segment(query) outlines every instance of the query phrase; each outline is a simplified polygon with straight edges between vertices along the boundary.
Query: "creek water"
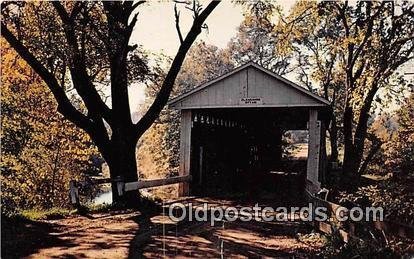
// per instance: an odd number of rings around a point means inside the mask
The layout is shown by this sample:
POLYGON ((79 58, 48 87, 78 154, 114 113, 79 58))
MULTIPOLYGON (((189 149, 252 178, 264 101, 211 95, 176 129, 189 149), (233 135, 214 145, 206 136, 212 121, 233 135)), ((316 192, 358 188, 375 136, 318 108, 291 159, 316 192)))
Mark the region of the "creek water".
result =
POLYGON ((103 204, 111 204, 112 202, 112 192, 110 188, 109 190, 107 190, 98 194, 93 200, 93 203, 98 205, 103 204))

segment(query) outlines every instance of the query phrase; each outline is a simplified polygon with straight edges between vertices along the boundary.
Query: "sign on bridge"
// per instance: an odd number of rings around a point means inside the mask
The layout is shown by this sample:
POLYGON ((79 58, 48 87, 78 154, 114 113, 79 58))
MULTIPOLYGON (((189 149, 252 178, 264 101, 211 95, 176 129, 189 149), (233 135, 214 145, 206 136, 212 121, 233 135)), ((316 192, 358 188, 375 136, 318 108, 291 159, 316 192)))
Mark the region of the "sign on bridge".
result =
POLYGON ((242 104, 247 105, 258 104, 262 104, 262 98, 260 97, 248 97, 246 98, 241 98, 239 103, 242 104))

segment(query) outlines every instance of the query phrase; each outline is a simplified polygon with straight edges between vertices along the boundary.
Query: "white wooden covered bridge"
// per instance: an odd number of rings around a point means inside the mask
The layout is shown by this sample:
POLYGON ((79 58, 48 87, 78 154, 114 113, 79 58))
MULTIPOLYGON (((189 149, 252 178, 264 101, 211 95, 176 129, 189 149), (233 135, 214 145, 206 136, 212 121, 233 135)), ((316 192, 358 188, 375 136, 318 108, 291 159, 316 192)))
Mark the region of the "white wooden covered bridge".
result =
POLYGON ((171 100, 168 104, 170 108, 181 110, 180 167, 180 176, 191 175, 191 182, 180 184, 180 195, 197 194, 201 189, 228 188, 244 188, 243 186, 273 185, 268 173, 280 170, 281 166, 281 159, 282 133, 286 130, 308 130, 309 134, 308 149, 308 155, 303 186, 312 192, 318 191, 323 181, 326 164, 325 132, 330 115, 330 103, 325 99, 254 63, 250 62, 171 100))

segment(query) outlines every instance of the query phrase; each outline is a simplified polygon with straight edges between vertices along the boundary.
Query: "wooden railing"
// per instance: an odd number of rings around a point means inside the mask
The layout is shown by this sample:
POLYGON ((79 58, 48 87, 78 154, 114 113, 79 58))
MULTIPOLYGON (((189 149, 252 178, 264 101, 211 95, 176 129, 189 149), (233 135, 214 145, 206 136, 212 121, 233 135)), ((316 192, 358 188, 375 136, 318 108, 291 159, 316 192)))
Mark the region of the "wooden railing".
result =
MULTIPOLYGON (((331 220, 324 222, 313 222, 315 228, 322 232, 329 234, 336 232, 344 242, 348 242, 351 239, 358 236, 358 230, 361 226, 367 222, 359 223, 361 222, 357 222, 347 221, 346 223, 335 221, 335 211, 341 207, 342 211, 347 210, 346 208, 342 206, 322 199, 317 197, 306 190, 305 189, 305 194, 309 202, 313 203, 313 208, 319 207, 323 207, 327 208, 328 215, 331 215, 331 220)), ((380 220, 375 220, 369 225, 372 229, 376 229, 383 232, 384 235, 394 235, 399 236, 405 238, 414 238, 414 226, 392 221, 388 220, 378 221, 380 220)))
POLYGON ((159 179, 143 180, 135 182, 125 182, 120 178, 112 179, 108 178, 102 179, 94 179, 87 181, 82 182, 70 181, 70 202, 75 205, 79 205, 79 188, 86 185, 95 185, 111 183, 116 183, 118 193, 121 197, 125 192, 147 188, 162 186, 180 183, 187 182, 191 181, 191 175, 187 175, 185 176, 178 176, 167 178, 159 179))

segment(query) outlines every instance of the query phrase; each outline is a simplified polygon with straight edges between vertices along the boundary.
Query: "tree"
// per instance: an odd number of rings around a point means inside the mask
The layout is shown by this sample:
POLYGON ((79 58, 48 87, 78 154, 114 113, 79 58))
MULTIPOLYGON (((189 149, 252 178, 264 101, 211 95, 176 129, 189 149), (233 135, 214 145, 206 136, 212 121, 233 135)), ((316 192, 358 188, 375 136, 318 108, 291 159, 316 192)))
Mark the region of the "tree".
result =
POLYGON ((244 8, 244 19, 240 25, 236 36, 232 38, 228 46, 228 50, 235 64, 241 65, 249 61, 253 61, 266 68, 280 75, 284 75, 296 69, 290 62, 293 57, 293 52, 288 49, 291 44, 287 44, 284 37, 285 31, 282 30, 283 16, 280 6, 271 1, 241 1, 240 3, 244 8))
POLYGON ((384 98, 378 95, 381 89, 383 95, 393 92, 400 92, 404 85, 400 79, 396 85, 391 82, 398 78, 396 70, 401 66, 413 58, 413 5, 407 2, 402 3, 358 2, 350 6, 347 1, 343 3, 330 2, 312 3, 301 1, 295 5, 292 12, 303 13, 294 10, 309 10, 310 15, 301 22, 297 22, 298 31, 291 39, 299 51, 298 59, 300 64, 299 77, 310 88, 314 88, 312 84, 317 83, 318 92, 331 101, 334 112, 329 130, 330 134, 332 151, 332 158, 338 157, 336 140, 343 135, 344 156, 343 167, 344 173, 348 180, 357 179, 368 161, 363 162, 364 150, 368 135, 368 128, 369 120, 376 105, 384 106, 384 98), (342 134, 337 134, 340 127, 342 134))
POLYGON ((341 106, 336 104, 337 100, 341 98, 342 82, 341 74, 338 70, 338 52, 333 49, 335 45, 324 36, 323 24, 333 22, 326 19, 323 23, 318 14, 318 6, 316 2, 308 1, 298 1, 287 15, 283 13, 281 7, 270 1, 243 2, 246 8, 245 18, 239 28, 238 34, 232 41, 229 48, 237 64, 247 60, 253 60, 281 75, 292 73, 297 75, 298 83, 312 92, 317 92, 331 102, 334 113, 329 130, 331 149, 331 161, 338 161, 338 129, 336 121, 340 120, 341 106))
POLYGON ((90 159, 99 154, 87 135, 74 125, 55 113, 56 103, 39 76, 20 58, 10 46, 2 40, 2 72, 1 76, 2 92, 1 96, 2 110, 2 124, 1 137, 2 147, 1 166, 2 170, 1 181, 3 212, 8 213, 19 209, 38 208, 57 206, 63 206, 67 205, 68 181, 72 179, 81 180, 95 170, 90 159))
MULTIPOLYGON (((10 2, 2 2, 2 35, 16 51, 44 81, 58 103, 58 111, 67 119, 86 132, 91 138, 109 166, 112 180, 121 175, 125 182, 137 181, 135 150, 137 141, 152 124, 167 102, 173 88, 174 82, 189 49, 204 26, 205 21, 220 1, 212 1, 204 8, 195 0, 190 8, 194 17, 193 23, 185 38, 181 33, 179 23, 179 13, 176 11, 176 25, 180 41, 180 45, 156 97, 143 117, 136 123, 132 123, 128 95, 128 86, 134 79, 145 80, 150 71, 144 57, 136 53, 139 49, 137 45, 129 46, 131 34, 137 22, 138 13, 136 9, 142 6, 144 1, 135 2, 131 1, 117 2, 104 1, 100 2, 53 2, 18 3, 10 2), (86 110, 84 114, 68 99, 68 85, 77 94, 86 110), (101 85, 106 83, 110 86, 111 108, 103 101, 99 90, 101 85), (69 77, 71 84, 64 84, 69 77)), ((113 183, 113 200, 117 202, 124 200, 131 204, 136 202, 137 194, 132 192, 119 198, 113 183)))
POLYGON ((325 29, 327 24, 335 24, 336 22, 332 16, 320 17, 318 10, 318 3, 309 1, 298 1, 293 7, 290 14, 285 18, 285 28, 291 33, 287 33, 286 40, 292 44, 297 65, 296 73, 299 83, 313 92, 316 92, 331 102, 332 111, 331 122, 328 128, 331 154, 329 159, 334 162, 338 161, 338 152, 341 135, 339 131, 343 111, 342 102, 344 84, 343 83, 342 71, 339 65, 339 60, 340 52, 329 36, 332 29, 325 29))
POLYGON ((403 102, 400 109, 396 112, 397 118, 398 127, 393 137, 388 145, 388 149, 386 153, 387 160, 385 164, 386 168, 390 168, 394 169, 395 173, 394 175, 398 177, 403 179, 412 177, 414 174, 413 167, 414 169, 414 93, 411 93, 403 102))
POLYGON ((331 23, 329 28, 333 30, 330 36, 343 54, 340 56, 341 66, 344 71, 345 86, 344 93, 345 94, 343 120, 344 148, 344 156, 343 167, 344 173, 351 179, 358 179, 362 160, 365 142, 367 135, 368 123, 377 94, 380 89, 385 89, 396 70, 402 65, 413 58, 414 42, 413 32, 414 26, 413 4, 408 2, 397 3, 393 2, 357 2, 354 6, 350 6, 347 1, 343 3, 331 2, 323 2, 320 6, 320 12, 324 15, 335 15, 340 24, 339 28, 331 23))

